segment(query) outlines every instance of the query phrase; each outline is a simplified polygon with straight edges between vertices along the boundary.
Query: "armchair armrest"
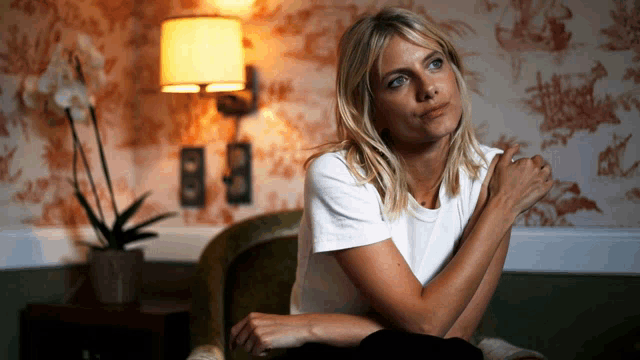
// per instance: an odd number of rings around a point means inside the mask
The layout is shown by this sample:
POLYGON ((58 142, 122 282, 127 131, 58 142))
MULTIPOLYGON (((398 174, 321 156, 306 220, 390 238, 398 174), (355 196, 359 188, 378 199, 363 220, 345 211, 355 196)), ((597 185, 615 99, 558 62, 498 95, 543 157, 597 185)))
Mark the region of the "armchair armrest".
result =
POLYGON ((482 350, 485 360, 505 360, 530 359, 534 359, 547 360, 546 356, 533 350, 521 348, 510 343, 500 338, 485 337, 481 339, 477 346, 482 350))
POLYGON ((212 345, 200 345, 193 349, 190 354, 187 360, 224 360, 224 352, 218 346, 212 345))

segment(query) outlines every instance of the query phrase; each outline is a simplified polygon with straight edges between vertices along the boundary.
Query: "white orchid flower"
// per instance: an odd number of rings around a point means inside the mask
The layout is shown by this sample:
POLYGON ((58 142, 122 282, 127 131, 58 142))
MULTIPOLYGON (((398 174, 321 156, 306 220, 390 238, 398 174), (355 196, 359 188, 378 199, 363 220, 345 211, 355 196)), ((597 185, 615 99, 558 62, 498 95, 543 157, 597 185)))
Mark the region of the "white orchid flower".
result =
POLYGON ((82 33, 78 33, 77 39, 77 43, 80 48, 85 52, 87 48, 88 49, 93 46, 92 43, 90 36, 85 33, 80 32, 82 33))
POLYGON ((78 81, 76 80, 67 85, 59 87, 54 95, 54 99, 57 105, 63 109, 74 105, 79 106, 89 106, 89 101, 88 97, 86 93, 86 88, 78 81))
POLYGON ((24 89, 22 94, 22 98, 25 105, 30 108, 34 109, 38 107, 39 94, 38 93, 38 77, 34 75, 28 75, 24 82, 24 89))
POLYGON ((43 94, 52 94, 57 86, 59 77, 58 74, 60 70, 61 64, 63 62, 62 57, 63 49, 62 45, 58 43, 55 48, 53 52, 52 57, 45 71, 40 78, 38 82, 38 91, 43 94))
POLYGON ((93 48, 89 54, 90 56, 90 65, 95 69, 100 69, 104 68, 105 61, 105 57, 95 48, 93 48))
POLYGON ((73 80, 69 85, 59 87, 54 95, 54 100, 57 106, 63 109, 69 108, 71 112, 73 119, 79 121, 83 121, 86 119, 87 109, 90 104, 89 96, 87 95, 87 91, 85 86, 77 80, 73 80))
POLYGON ((70 88, 68 87, 59 87, 54 95, 54 100, 57 106, 63 109, 70 108, 72 103, 72 92, 70 88))
POLYGON ((78 81, 74 81, 71 86, 72 94, 72 104, 79 106, 86 107, 90 105, 89 96, 88 96, 86 87, 78 81))
POLYGON ((53 76, 53 74, 48 71, 46 71, 40 78, 37 83, 38 91, 43 94, 51 94, 55 89, 57 76, 53 76))
POLYGON ((24 81, 24 88, 21 95, 25 105, 30 108, 39 108, 44 104, 48 110, 60 115, 64 116, 67 108, 70 112, 73 120, 79 122, 87 121, 89 114, 89 106, 95 106, 95 98, 89 95, 90 89, 92 93, 107 84, 107 78, 104 70, 105 58, 94 45, 90 37, 85 33, 78 34, 76 52, 80 60, 85 66, 86 71, 84 75, 86 80, 90 80, 85 84, 78 79, 76 75, 75 63, 70 62, 67 53, 61 42, 57 44, 53 50, 49 63, 43 74, 39 77, 32 75, 27 76, 24 81))
POLYGON ((74 81, 78 81, 74 77, 75 71, 69 63, 65 62, 58 68, 57 75, 57 80, 56 84, 58 88, 63 87, 71 87, 74 81))
POLYGON ((83 33, 78 33, 77 43, 79 48, 87 57, 89 61, 89 65, 94 69, 99 69, 104 67, 105 59, 104 57, 94 45, 90 38, 87 34, 83 33))
POLYGON ((71 113, 72 119, 76 122, 86 122, 88 113, 88 110, 85 108, 72 107, 71 109, 71 113))
POLYGON ((98 71, 97 78, 97 87, 101 88, 102 87, 106 85, 107 81, 106 73, 105 73, 104 69, 100 69, 102 70, 98 71))

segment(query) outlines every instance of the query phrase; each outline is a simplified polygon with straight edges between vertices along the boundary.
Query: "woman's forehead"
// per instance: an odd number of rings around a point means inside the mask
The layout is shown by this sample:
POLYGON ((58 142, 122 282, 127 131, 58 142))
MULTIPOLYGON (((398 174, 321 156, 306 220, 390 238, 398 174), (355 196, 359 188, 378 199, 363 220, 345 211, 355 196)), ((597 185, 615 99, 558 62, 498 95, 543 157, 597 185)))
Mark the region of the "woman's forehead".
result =
POLYGON ((383 72, 389 70, 400 62, 409 61, 413 61, 412 57, 416 57, 425 56, 421 54, 437 51, 443 53, 443 49, 436 40, 429 38, 424 39, 420 44, 397 35, 393 35, 389 40, 381 52, 376 62, 376 66, 373 70, 378 73, 373 76, 381 76, 383 72))

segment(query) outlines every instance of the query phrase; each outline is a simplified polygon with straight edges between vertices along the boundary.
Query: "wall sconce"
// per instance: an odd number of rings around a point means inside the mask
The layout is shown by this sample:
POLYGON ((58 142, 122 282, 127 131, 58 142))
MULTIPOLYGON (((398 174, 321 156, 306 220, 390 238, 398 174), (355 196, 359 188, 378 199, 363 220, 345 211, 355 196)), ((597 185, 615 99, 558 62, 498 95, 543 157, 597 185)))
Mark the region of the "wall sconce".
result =
POLYGON ((255 67, 244 65, 244 50, 242 44, 242 29, 239 19, 231 17, 207 16, 189 16, 165 19, 161 26, 160 84, 163 92, 174 93, 198 93, 202 96, 215 98, 218 111, 225 115, 235 117, 236 127, 233 141, 227 145, 227 168, 223 179, 227 187, 227 203, 251 203, 251 148, 249 143, 237 142, 237 129, 239 118, 256 110, 257 106, 257 91, 258 87, 255 67))

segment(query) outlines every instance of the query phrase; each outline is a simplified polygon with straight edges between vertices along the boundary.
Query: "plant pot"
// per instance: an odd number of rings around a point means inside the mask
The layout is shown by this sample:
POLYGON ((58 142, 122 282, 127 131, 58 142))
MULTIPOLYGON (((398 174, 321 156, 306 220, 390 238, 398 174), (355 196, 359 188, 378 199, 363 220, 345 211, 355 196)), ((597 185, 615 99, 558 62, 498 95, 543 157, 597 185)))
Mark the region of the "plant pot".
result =
POLYGON ((94 289, 97 300, 105 304, 127 304, 137 302, 139 299, 142 282, 142 267, 144 260, 143 252, 139 249, 129 250, 131 251, 110 249, 104 250, 94 250, 92 249, 89 254, 89 277, 94 289))

